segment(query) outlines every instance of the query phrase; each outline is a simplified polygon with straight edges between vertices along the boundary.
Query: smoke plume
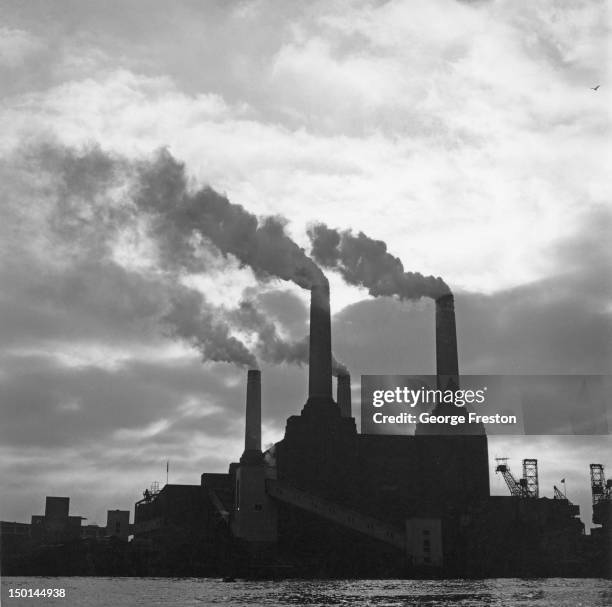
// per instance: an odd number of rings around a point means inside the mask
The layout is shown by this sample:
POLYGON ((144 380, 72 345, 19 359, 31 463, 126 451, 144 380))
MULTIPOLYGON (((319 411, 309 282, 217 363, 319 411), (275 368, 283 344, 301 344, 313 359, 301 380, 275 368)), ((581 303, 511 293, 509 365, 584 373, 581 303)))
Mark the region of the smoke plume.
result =
POLYGON ((372 296, 395 296, 403 300, 411 300, 427 297, 435 299, 451 291, 441 277, 425 276, 417 272, 406 272, 400 259, 387 252, 387 245, 382 241, 371 239, 362 232, 355 236, 350 230, 340 231, 328 228, 325 224, 319 223, 309 227, 308 234, 312 244, 312 255, 315 261, 325 267, 338 271, 347 283, 366 287, 372 296))
POLYGON ((197 264, 196 257, 197 245, 203 240, 210 242, 225 255, 230 254, 236 257, 242 264, 250 266, 258 277, 263 280, 275 277, 293 282, 303 288, 308 289, 326 279, 320 269, 285 232, 285 220, 278 217, 267 217, 260 220, 240 205, 231 203, 226 197, 207 187, 194 192, 189 191, 184 166, 171 156, 169 152, 162 149, 152 163, 142 163, 136 190, 135 201, 138 207, 152 216, 155 230, 163 246, 163 251, 170 261, 183 266, 197 264))
MULTIPOLYGON (((80 306, 102 321, 111 322, 126 331, 130 328, 139 331, 152 326, 195 347, 205 360, 255 366, 256 358, 232 332, 224 309, 210 304, 200 291, 185 286, 180 279, 186 274, 179 262, 179 251, 170 247, 171 241, 182 242, 176 235, 152 230, 142 233, 143 214, 130 194, 138 175, 135 164, 122 157, 111 155, 96 147, 80 150, 49 143, 20 149, 3 161, 0 170, 12 178, 6 197, 2 238, 18 258, 29 289, 41 306, 55 306, 67 311, 80 306), (145 240, 148 247, 163 251, 161 260, 144 260, 140 250, 145 240)), ((199 272, 206 269, 200 262, 199 272)))
MULTIPOLYGON (((309 334, 298 340, 285 340, 279 333, 276 325, 256 309, 254 302, 250 300, 244 300, 239 303, 239 308, 231 313, 230 319, 257 337, 257 341, 254 347, 258 359, 262 361, 277 364, 281 363, 302 365, 309 363, 309 334)), ((337 375, 348 374, 348 368, 332 355, 332 374, 337 375)))
POLYGON ((279 333, 276 325, 263 314, 257 310, 253 301, 249 300, 242 300, 236 310, 230 313, 231 320, 254 335, 256 339, 254 349, 258 358, 263 361, 277 364, 284 363, 300 365, 308 361, 308 343, 307 338, 295 341, 285 340, 279 333))
POLYGON ((202 356, 203 360, 230 362, 252 368, 257 368, 257 360, 242 342, 230 333, 230 328, 206 301, 200 292, 182 287, 174 288, 171 300, 171 307, 161 320, 169 327, 172 336, 183 339, 198 349, 202 356))
MULTIPOLYGON (((235 311, 212 305, 200 291, 186 286, 184 279, 195 274, 206 274, 209 261, 217 264, 229 255, 251 268, 257 280, 264 282, 274 278, 291 281, 306 289, 326 280, 320 269, 287 234, 285 220, 279 217, 258 218, 209 187, 190 189, 184 165, 164 149, 150 159, 135 161, 105 152, 95 145, 81 150, 45 142, 20 150, 13 159, 12 174, 23 175, 25 189, 32 183, 39 202, 34 207, 44 220, 38 227, 31 223, 32 242, 39 240, 43 262, 52 262, 44 251, 50 249, 65 273, 77 274, 86 266, 90 274, 86 283, 95 289, 96 276, 123 276, 113 297, 122 300, 121 284, 141 285, 148 297, 155 292, 154 305, 130 311, 132 319, 154 319, 171 336, 189 343, 199 351, 204 360, 221 361, 255 367, 258 360, 275 363, 301 364, 307 362, 308 348, 307 338, 292 342, 284 339, 273 322, 267 319, 250 304, 244 304, 235 311), (241 328, 250 330, 248 344, 237 336, 241 328), (143 265, 141 255, 144 249, 147 260, 143 265)), ((22 211, 16 203, 15 218, 22 211)))
MULTIPOLYGON (((200 290, 186 286, 185 278, 209 271, 209 262, 217 268, 229 255, 250 268, 261 283, 274 278, 291 281, 305 289, 327 281, 320 268, 287 234, 285 220, 280 217, 259 218, 210 188, 192 189, 183 165, 164 149, 148 159, 136 161, 105 151, 94 145, 80 150, 47 142, 23 148, 14 154, 9 174, 18 175, 22 183, 13 186, 20 193, 13 201, 15 222, 20 221, 18 230, 7 227, 5 234, 17 244, 26 242, 37 263, 51 265, 79 287, 68 291, 125 315, 125 322, 157 324, 168 336, 185 341, 198 350, 203 359, 256 367, 258 360, 275 364, 308 364, 308 337, 288 340, 275 322, 258 311, 253 301, 242 301, 235 310, 213 305, 200 290), (25 220, 19 197, 30 196, 37 204, 27 205, 37 216, 25 220), (103 300, 96 294, 102 284, 106 292, 103 300)), ((346 368, 333 357, 333 374, 346 373, 346 368)), ((40 285, 42 292, 49 294, 57 290, 40 285)), ((41 277, 53 275, 50 268, 39 273, 41 277)))

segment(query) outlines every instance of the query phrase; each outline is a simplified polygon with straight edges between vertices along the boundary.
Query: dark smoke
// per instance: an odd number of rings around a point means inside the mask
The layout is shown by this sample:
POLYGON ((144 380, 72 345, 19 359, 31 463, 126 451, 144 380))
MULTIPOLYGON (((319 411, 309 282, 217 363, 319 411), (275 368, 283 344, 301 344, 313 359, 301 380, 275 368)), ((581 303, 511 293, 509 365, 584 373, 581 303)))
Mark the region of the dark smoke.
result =
MULTIPOLYGON (((118 275, 116 252, 126 244, 151 243, 156 256, 154 266, 121 268, 133 286, 142 285, 156 293, 154 309, 132 311, 133 318, 153 318, 173 337, 182 339, 198 349, 204 360, 222 361, 255 367, 258 360, 274 363, 302 364, 308 362, 308 340, 287 341, 274 324, 257 311, 251 302, 233 310, 213 306, 200 291, 183 285, 182 277, 205 273, 210 259, 231 256, 252 269, 257 279, 263 282, 275 278, 292 281, 305 289, 326 280, 320 269, 286 233, 284 219, 276 217, 258 218, 208 187, 195 191, 190 189, 184 166, 163 149, 151 159, 135 162, 121 156, 110 154, 95 146, 79 150, 45 142, 22 150, 14 160, 29 181, 45 184, 39 196, 47 221, 45 228, 53 242, 53 252, 61 251, 68 269, 89 266, 91 279, 87 284, 96 285, 95 275, 118 275), (247 346, 234 332, 240 328, 249 330, 255 340, 247 346)), ((120 301, 123 295, 117 291, 114 296, 120 301)))
POLYGON ((193 193, 189 192, 184 166, 171 156, 169 152, 161 150, 153 162, 142 164, 135 198, 136 204, 152 216, 155 230, 163 244, 163 252, 173 262, 183 266, 197 266, 196 254, 198 242, 203 239, 212 243, 225 255, 230 254, 236 257, 242 264, 250 266, 260 279, 275 277, 291 281, 303 288, 308 289, 325 279, 320 269, 285 232, 285 221, 277 217, 268 217, 260 220, 240 205, 231 203, 227 198, 207 186, 193 193))
POLYGON ((171 335, 183 339, 191 344, 201 352, 203 360, 230 362, 252 368, 257 368, 257 360, 241 341, 231 335, 228 326, 220 316, 216 316, 213 310, 205 301, 200 292, 180 287, 175 290, 171 300, 172 305, 170 309, 161 320, 170 328, 171 335))
MULTIPOLYGON (((20 176, 21 181, 11 184, 14 190, 33 197, 41 220, 37 224, 20 219, 21 208, 7 209, 6 217, 14 217, 19 228, 37 232, 30 238, 15 242, 15 250, 22 250, 22 264, 33 263, 37 269, 28 273, 36 280, 31 288, 41 300, 58 300, 66 310, 76 302, 82 302, 101 317, 111 317, 140 326, 146 321, 151 321, 164 329, 170 336, 184 340, 197 348, 205 360, 255 366, 256 359, 243 343, 232 334, 223 309, 213 306, 199 291, 187 287, 179 280, 184 273, 177 262, 179 255, 170 245, 181 241, 176 234, 153 231, 154 246, 162 251, 162 261, 154 267, 127 268, 118 263, 115 256, 120 243, 138 242, 143 213, 126 194, 137 176, 134 164, 123 158, 108 154, 97 147, 79 150, 47 143, 19 150, 12 159, 11 174, 20 176), (45 242, 46 255, 35 254, 35 238, 45 242)), ((206 269, 200 262, 199 271, 206 269)))
MULTIPOLYGON (((274 278, 292 281, 306 290, 327 280, 321 270, 285 232, 285 219, 277 217, 258 218, 244 209, 241 205, 231 203, 226 197, 207 187, 194 192, 190 191, 184 165, 173 158, 167 150, 161 150, 151 162, 141 162, 133 192, 133 199, 137 208, 149 217, 162 263, 170 272, 199 272, 203 271, 202 252, 210 244, 223 255, 232 255, 243 265, 249 266, 259 280, 264 281, 274 278)), ((237 310, 229 312, 227 318, 230 324, 236 323, 257 337, 247 364, 247 348, 239 341, 230 341, 229 329, 223 330, 217 320, 216 338, 222 339, 223 347, 203 343, 204 331, 197 332, 195 323, 182 316, 194 307, 181 307, 181 314, 170 314, 165 320, 175 321, 182 319, 181 327, 173 333, 197 345, 204 356, 209 357, 215 352, 236 355, 235 362, 256 366, 256 359, 273 363, 303 364, 308 362, 308 337, 294 342, 282 338, 275 325, 256 310, 252 302, 244 301, 237 310)), ((336 363, 335 368, 344 369, 343 365, 336 363)))
POLYGON ((284 363, 300 365, 308 361, 308 342, 306 338, 296 341, 290 341, 284 340, 278 331, 276 325, 263 314, 257 310, 253 301, 249 300, 242 300, 239 305, 238 309, 230 313, 230 319, 257 337, 254 348, 258 358, 263 361, 277 364, 284 363))
MULTIPOLYGON (((309 363, 309 336, 307 335, 298 340, 290 341, 283 339, 279 333, 275 324, 264 315, 256 309, 254 302, 250 300, 244 300, 240 302, 239 308, 230 314, 230 318, 242 327, 258 337, 254 348, 258 359, 267 362, 277 364, 281 363, 302 365, 309 363)), ((332 371, 334 375, 348 374, 348 368, 332 355, 332 371)))
POLYGON ((425 276, 417 272, 406 272, 400 259, 387 252, 387 245, 382 241, 371 239, 362 232, 355 236, 350 230, 340 231, 328 228, 324 223, 318 223, 309 228, 308 232, 312 245, 312 255, 315 261, 325 267, 338 271, 347 283, 366 287, 372 296, 395 296, 401 299, 411 300, 428 297, 435 299, 451 291, 441 277, 425 276))

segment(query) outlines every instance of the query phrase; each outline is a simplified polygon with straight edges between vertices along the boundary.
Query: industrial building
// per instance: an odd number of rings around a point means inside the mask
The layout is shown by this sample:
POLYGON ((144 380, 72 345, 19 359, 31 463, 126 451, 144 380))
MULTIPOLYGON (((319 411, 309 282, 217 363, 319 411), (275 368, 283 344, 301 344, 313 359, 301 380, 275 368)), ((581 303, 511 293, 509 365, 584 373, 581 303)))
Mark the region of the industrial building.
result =
POLYGON ((107 510, 107 523, 105 527, 97 525, 81 525, 85 517, 69 515, 70 497, 58 497, 46 496, 45 515, 32 515, 29 536, 33 541, 43 544, 58 544, 76 540, 80 538, 88 538, 97 539, 115 537, 126 542, 131 534, 131 527, 129 522, 130 510, 107 510))
MULTIPOLYGON (((3 571, 9 571, 16 575, 51 575, 70 574, 74 570, 72 562, 81 560, 82 545, 93 542, 97 544, 118 543, 126 547, 132 532, 129 510, 107 510, 107 526, 101 526, 94 524, 87 525, 81 524, 85 517, 69 515, 70 497, 47 496, 45 502, 45 515, 32 515, 30 523, 0 521, 0 554, 3 571)), ((87 573, 95 572, 97 566, 89 558, 87 573)))
MULTIPOLYGON (((184 574, 198 575, 197 565, 210 574, 259 576, 263 575, 386 577, 437 576, 576 576, 609 575, 609 545, 602 539, 610 530, 609 514, 597 516, 605 529, 597 546, 584 532, 577 507, 559 495, 555 499, 539 498, 536 460, 525 460, 524 478, 516 481, 505 463, 497 467, 511 488, 509 497, 490 496, 487 437, 482 426, 435 428, 419 424, 413 436, 359 434, 351 410, 350 376, 338 376, 336 401, 333 392, 329 285, 325 282, 311 288, 308 396, 300 414, 288 418, 283 439, 264 452, 261 447, 261 372, 249 370, 246 393, 245 448, 238 462, 230 464, 227 474, 202 474, 200 486, 170 485, 155 493, 148 492, 135 508, 135 541, 146 548, 157 573, 180 569, 180 543, 190 556, 191 567, 183 568, 184 574)), ((438 388, 453 389, 460 387, 453 295, 447 293, 436 300, 435 330, 438 388)), ((438 405, 434 413, 446 414, 445 405, 438 405)))
POLYGON ((34 541, 46 544, 57 544, 79 539, 81 535, 81 526, 82 516, 69 516, 69 511, 70 497, 57 497, 47 496, 45 504, 45 515, 32 515, 30 536, 34 541))

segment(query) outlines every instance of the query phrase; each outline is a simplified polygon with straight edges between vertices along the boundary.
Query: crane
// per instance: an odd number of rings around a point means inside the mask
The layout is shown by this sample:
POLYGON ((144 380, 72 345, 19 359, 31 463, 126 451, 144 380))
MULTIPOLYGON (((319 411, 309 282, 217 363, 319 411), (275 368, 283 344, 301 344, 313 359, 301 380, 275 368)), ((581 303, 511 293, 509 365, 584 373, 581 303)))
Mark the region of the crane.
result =
POLYGON ((495 458, 498 463, 496 469, 496 473, 501 473, 509 489, 512 496, 519 497, 526 497, 526 484, 523 479, 516 480, 512 474, 508 465, 507 464, 508 458, 495 458))
POLYGON ((554 499, 561 500, 565 500, 567 499, 563 492, 555 485, 553 486, 554 494, 554 499))
POLYGON ((612 479, 606 481, 604 470, 604 466, 601 464, 590 464, 592 501, 593 505, 595 505, 600 502, 607 501, 612 501, 612 479))
POLYGON ((606 481, 603 464, 590 464, 591 484, 593 511, 592 521, 596 524, 599 524, 608 529, 612 528, 612 478, 606 481))
POLYGON ((507 463, 508 458, 495 458, 498 463, 496 469, 496 473, 501 473, 509 489, 512 496, 526 498, 537 498, 539 495, 537 460, 533 459, 527 459, 523 460, 523 478, 517 479, 514 478, 507 463))
POLYGON ((537 459, 523 459, 523 477, 526 487, 527 497, 538 498, 539 496, 539 489, 538 470, 537 459))

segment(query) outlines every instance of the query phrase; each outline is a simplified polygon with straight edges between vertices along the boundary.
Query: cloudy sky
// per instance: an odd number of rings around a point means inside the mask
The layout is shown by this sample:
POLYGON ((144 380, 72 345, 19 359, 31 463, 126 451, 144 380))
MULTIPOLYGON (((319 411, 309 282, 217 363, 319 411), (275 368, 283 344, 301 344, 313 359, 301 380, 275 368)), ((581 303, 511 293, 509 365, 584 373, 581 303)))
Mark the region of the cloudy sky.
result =
MULTIPOLYGON (((293 2, 27 0, 0 0, 0 193, 1 197, 0 316, 0 509, 2 520, 25 520, 44 509, 44 495, 71 495, 71 512, 104 523, 107 508, 130 508, 153 480, 165 481, 165 461, 170 460, 171 482, 198 483, 201 471, 222 471, 241 454, 245 370, 232 361, 236 349, 256 350, 264 373, 264 443, 281 439, 286 416, 299 412, 305 400, 307 370, 293 363, 272 364, 247 330, 259 319, 268 318, 281 342, 296 343, 307 333, 307 292, 290 282, 265 276, 206 242, 185 242, 149 211, 208 185, 257 216, 279 216, 276 226, 309 252, 308 226, 317 221, 382 239, 408 270, 443 277, 456 293, 460 367, 465 374, 610 373, 612 296, 610 246, 612 211, 609 199, 610 120, 609 61, 610 18, 604 1, 516 3, 454 0, 293 2)), ((434 363, 432 302, 371 298, 365 289, 345 285, 338 274, 327 271, 332 287, 334 351, 357 378, 360 373, 431 373, 434 363)), ((518 473, 522 457, 538 457, 544 495, 563 477, 589 525, 588 463, 600 461, 612 469, 610 437, 491 438, 490 456, 509 456, 518 473)), ((503 483, 492 473, 492 491, 505 494, 503 483)))

